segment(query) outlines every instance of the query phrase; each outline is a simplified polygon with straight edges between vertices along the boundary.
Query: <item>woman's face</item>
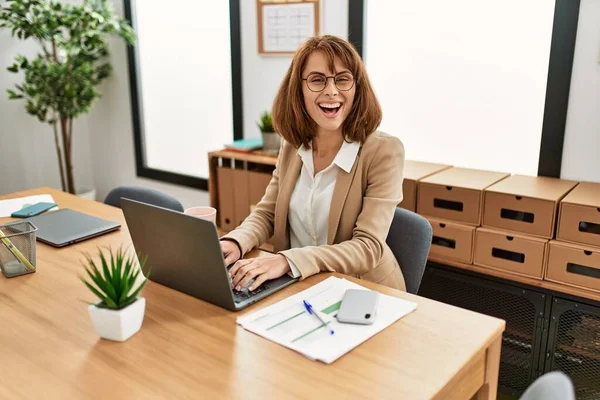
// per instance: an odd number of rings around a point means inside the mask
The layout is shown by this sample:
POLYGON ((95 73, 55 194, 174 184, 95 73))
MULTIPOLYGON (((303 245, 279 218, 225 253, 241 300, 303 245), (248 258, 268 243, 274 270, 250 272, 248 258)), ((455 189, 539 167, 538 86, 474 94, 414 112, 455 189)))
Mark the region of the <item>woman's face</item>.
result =
POLYGON ((335 71, 329 70, 327 59, 322 52, 316 51, 309 56, 302 74, 303 82, 303 93, 305 106, 310 116, 323 131, 337 131, 341 128, 352 107, 356 89, 356 85, 351 73, 338 57, 334 58, 335 71))

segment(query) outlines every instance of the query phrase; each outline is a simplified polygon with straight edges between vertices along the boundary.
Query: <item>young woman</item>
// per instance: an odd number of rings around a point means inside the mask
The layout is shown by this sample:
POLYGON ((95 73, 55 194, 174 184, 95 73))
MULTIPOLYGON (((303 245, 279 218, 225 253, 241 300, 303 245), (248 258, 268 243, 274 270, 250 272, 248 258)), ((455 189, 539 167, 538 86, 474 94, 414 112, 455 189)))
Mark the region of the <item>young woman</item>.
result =
POLYGON ((350 275, 405 291, 405 283, 397 261, 385 241, 397 206, 402 199, 404 148, 399 139, 376 131, 381 121, 381 110, 359 55, 347 41, 333 36, 322 36, 309 39, 298 49, 276 95, 272 111, 274 128, 283 138, 275 170, 264 196, 251 214, 238 228, 221 238, 221 244, 227 266, 236 263, 229 271, 234 289, 240 290, 254 280, 248 290, 254 290, 266 280, 277 278, 287 273, 302 279, 323 271, 334 271, 350 275), (276 254, 268 257, 240 260, 244 254, 267 241, 272 236, 276 254))

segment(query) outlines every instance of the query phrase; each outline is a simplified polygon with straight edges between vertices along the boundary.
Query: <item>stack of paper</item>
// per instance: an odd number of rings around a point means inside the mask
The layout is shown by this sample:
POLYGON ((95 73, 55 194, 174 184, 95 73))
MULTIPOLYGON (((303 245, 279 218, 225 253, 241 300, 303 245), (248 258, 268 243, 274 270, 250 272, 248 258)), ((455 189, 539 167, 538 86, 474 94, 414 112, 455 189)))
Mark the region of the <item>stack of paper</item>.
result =
POLYGON ((383 294, 380 295, 375 322, 371 325, 340 324, 335 318, 346 289, 367 289, 348 280, 330 277, 315 286, 270 306, 239 318, 236 322, 246 329, 298 352, 313 360, 319 360, 329 364, 399 319, 416 309, 418 304, 383 294), (307 313, 303 305, 303 300, 308 300, 328 324, 325 328, 315 317, 307 313), (336 332, 330 336, 329 327, 336 332))
MULTIPOLYGON (((19 198, 4 200, 0 201, 0 217, 9 217, 12 213, 20 210, 28 206, 41 202, 47 202, 54 203, 54 200, 52 196, 48 194, 41 195, 37 195, 19 198)), ((53 211, 58 209, 58 207, 54 207, 49 211, 53 211)))

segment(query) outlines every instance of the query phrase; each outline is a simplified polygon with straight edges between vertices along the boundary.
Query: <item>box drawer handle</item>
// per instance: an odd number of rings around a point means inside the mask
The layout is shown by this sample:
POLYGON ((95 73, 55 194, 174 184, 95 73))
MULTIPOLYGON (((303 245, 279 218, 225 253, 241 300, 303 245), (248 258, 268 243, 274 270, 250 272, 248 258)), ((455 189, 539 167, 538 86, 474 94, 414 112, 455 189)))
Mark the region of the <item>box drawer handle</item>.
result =
POLYGON ((522 222, 533 223, 534 221, 534 214, 532 213, 502 208, 501 211, 501 218, 506 219, 514 220, 522 222))
POLYGON ((584 221, 580 221, 579 224, 579 231, 582 232, 600 235, 600 224, 584 221))
POLYGON ((525 254, 511 251, 497 248, 492 248, 492 255, 493 257, 520 263, 524 263, 525 261, 525 254))
POLYGON ((440 237, 434 235, 432 238, 432 244, 453 249, 457 248, 456 247, 456 241, 452 239, 440 237))
POLYGON ((596 268, 574 263, 567 263, 567 272, 594 278, 600 279, 600 270, 596 268))
POLYGON ((442 199, 434 198, 434 207, 436 208, 440 208, 449 210, 462 212, 463 210, 463 203, 461 202, 446 200, 442 199))

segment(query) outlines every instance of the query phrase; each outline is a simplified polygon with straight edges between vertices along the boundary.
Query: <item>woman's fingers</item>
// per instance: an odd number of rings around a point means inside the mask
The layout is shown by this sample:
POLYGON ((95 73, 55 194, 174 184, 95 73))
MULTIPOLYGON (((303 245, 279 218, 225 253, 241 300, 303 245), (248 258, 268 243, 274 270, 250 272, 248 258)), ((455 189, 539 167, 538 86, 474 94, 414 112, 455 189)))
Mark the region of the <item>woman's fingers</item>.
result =
POLYGON ((249 284, 251 280, 256 278, 260 275, 266 275, 268 269, 264 266, 257 265, 245 272, 243 278, 239 281, 237 285, 235 285, 235 289, 239 291, 244 288, 249 284))
MULTIPOLYGON (((236 288, 241 285, 241 281, 253 270, 259 267, 259 263, 258 263, 253 260, 247 260, 250 262, 247 262, 238 267, 235 271, 230 271, 232 279, 232 286, 236 288)), ((237 267, 240 262, 237 262, 234 267, 237 267)))
POLYGON ((225 265, 228 266, 235 262, 235 255, 232 253, 227 253, 229 254, 225 254, 225 265))
POLYGON ((229 275, 230 277, 234 277, 237 273, 239 269, 248 264, 253 262, 255 260, 253 259, 248 259, 244 260, 240 260, 235 263, 231 268, 229 271, 229 275))
POLYGON ((268 273, 269 271, 268 270, 256 277, 255 280, 249 288, 250 291, 254 291, 255 290, 268 279, 268 273))

